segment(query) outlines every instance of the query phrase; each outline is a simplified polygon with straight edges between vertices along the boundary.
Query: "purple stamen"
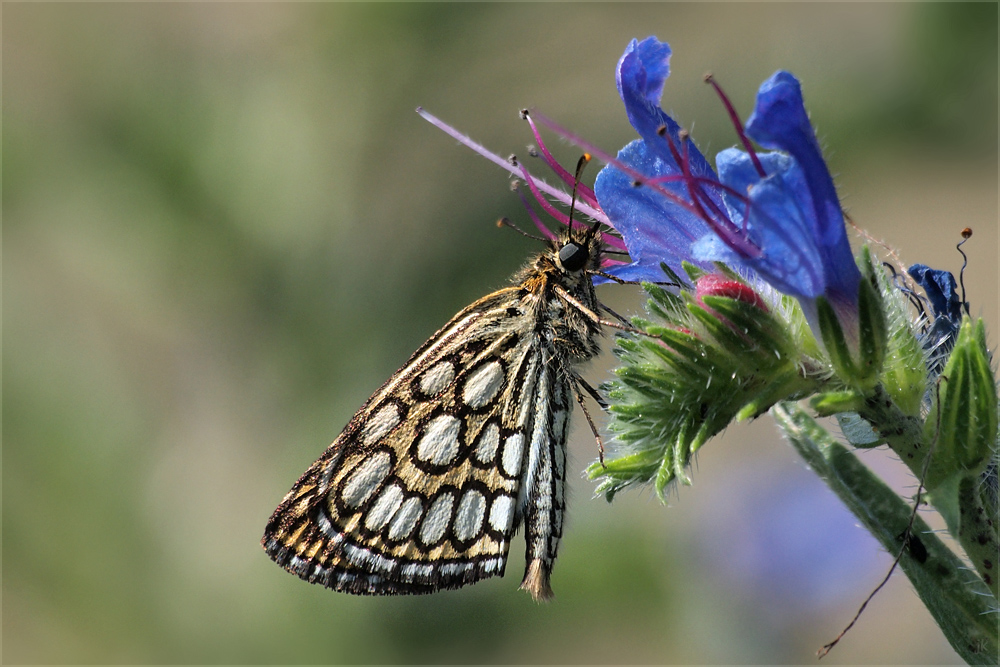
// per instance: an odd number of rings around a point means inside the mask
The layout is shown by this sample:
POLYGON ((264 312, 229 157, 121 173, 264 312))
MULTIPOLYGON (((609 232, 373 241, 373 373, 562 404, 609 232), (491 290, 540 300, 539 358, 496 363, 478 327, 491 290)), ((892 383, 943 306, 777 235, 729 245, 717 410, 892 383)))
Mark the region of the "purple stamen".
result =
MULTIPOLYGON (((492 152, 420 107, 415 110, 426 120, 449 135, 460 143, 504 169, 515 176, 521 176, 520 171, 514 168, 507 160, 492 152)), ((543 180, 536 181, 537 188, 568 206, 571 202, 571 196, 561 189, 551 186, 543 180)), ((589 217, 611 227, 610 221, 605 213, 599 208, 578 201, 576 208, 589 217)))
POLYGON ((553 242, 557 242, 557 236, 547 227, 543 223, 531 206, 528 200, 516 182, 512 188, 518 195, 533 221, 535 225, 546 238, 553 242))
POLYGON ((680 168, 696 213, 726 244, 735 249, 747 257, 757 257, 761 256, 761 250, 748 238, 744 235, 736 232, 736 226, 725 212, 721 210, 698 183, 691 172, 686 132, 682 130, 680 137, 684 143, 683 154, 678 149, 671 136, 666 131, 659 133, 667 142, 668 148, 680 168), (714 217, 705 210, 705 204, 712 211, 714 217))
MULTIPOLYGON (((572 143, 606 163, 621 171, 633 179, 636 186, 647 186, 670 201, 693 214, 698 215, 698 210, 685 199, 659 185, 655 179, 649 178, 602 150, 598 147, 560 126, 554 121, 543 115, 536 112, 535 115, 539 122, 572 143)), ((608 222, 608 226, 613 226, 608 222)))
POLYGON ((657 177, 649 179, 643 182, 647 184, 656 183, 667 183, 692 181, 704 188, 711 188, 717 191, 726 193, 737 199, 742 203, 749 204, 750 200, 745 195, 733 188, 711 178, 700 176, 696 176, 692 174, 689 178, 682 175, 673 175, 657 177))
MULTIPOLYGON (((513 160, 515 166, 520 167, 521 173, 529 188, 537 201, 548 214, 563 224, 569 226, 571 221, 569 216, 556 209, 550 202, 543 197, 541 193, 535 185, 535 182, 525 166, 517 160, 513 160)), ((605 244, 617 250, 625 250, 626 246, 620 238, 609 234, 603 234, 602 239, 605 244)), ((578 220, 572 220, 573 229, 589 229, 590 226, 578 220)))
POLYGON ((746 151, 750 157, 760 177, 763 178, 767 175, 743 128, 743 124, 739 116, 731 102, 720 86, 714 79, 713 75, 710 73, 705 75, 704 80, 712 86, 720 98, 726 109, 736 131, 746 151))
MULTIPOLYGON (((515 166, 520 167, 522 177, 523 177, 536 200, 549 215, 563 224, 568 226, 571 222, 570 217, 557 209, 543 197, 541 193, 535 185, 534 180, 531 176, 526 167, 517 160, 513 160, 515 166)), ((574 227, 580 229, 588 226, 578 221, 571 221, 574 227)))
POLYGON ((521 110, 521 117, 527 121, 536 140, 538 149, 544 160, 566 184, 577 188, 577 192, 581 199, 592 206, 598 207, 597 199, 593 189, 581 183, 553 157, 547 148, 528 110, 521 110))

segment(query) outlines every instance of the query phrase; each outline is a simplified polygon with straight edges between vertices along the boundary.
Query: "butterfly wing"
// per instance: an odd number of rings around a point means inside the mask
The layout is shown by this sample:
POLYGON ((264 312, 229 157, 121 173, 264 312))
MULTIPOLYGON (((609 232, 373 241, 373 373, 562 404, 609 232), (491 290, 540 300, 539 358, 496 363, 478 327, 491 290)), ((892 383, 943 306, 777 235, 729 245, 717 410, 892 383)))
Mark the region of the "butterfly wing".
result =
MULTIPOLYGON (((516 287, 496 292, 465 309, 435 335, 362 407, 335 441, 293 486, 269 521, 261 544, 273 560, 302 578, 338 590, 360 594, 425 593, 460 586, 504 572, 511 537, 521 519, 521 481, 535 457, 527 450, 541 445, 549 458, 542 468, 551 470, 553 456, 559 456, 559 493, 548 514, 558 511, 558 529, 561 533, 563 445, 565 440, 566 386, 546 362, 532 330, 534 319, 520 301, 516 287), (563 406, 558 425, 550 419, 538 424, 537 410, 551 411, 552 390, 547 388, 544 407, 537 392, 548 383, 558 385, 555 399, 563 406), (558 446, 553 448, 552 428, 559 428, 558 446)), ((545 495, 553 494, 555 481, 548 479, 545 495)), ((552 531, 545 530, 547 546, 552 531)))

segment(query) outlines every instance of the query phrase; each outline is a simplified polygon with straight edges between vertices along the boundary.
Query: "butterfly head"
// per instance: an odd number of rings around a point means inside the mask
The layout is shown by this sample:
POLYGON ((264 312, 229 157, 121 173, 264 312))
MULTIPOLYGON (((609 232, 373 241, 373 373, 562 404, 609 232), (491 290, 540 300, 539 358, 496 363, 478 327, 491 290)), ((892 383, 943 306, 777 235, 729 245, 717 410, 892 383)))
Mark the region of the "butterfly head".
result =
POLYGON ((602 251, 602 244, 599 231, 596 226, 586 230, 582 233, 567 233, 554 243, 553 251, 555 262, 562 271, 569 274, 576 274, 599 269, 602 251))

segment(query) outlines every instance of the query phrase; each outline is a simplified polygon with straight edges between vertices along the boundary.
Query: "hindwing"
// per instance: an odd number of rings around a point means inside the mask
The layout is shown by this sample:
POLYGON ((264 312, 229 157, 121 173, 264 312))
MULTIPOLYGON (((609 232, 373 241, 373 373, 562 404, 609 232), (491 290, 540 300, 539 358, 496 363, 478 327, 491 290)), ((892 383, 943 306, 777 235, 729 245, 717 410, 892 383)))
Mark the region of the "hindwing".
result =
POLYGON ((498 291, 464 309, 420 348, 357 413, 337 439, 294 485, 269 520, 262 543, 270 557, 305 580, 348 592, 366 594, 422 593, 461 585, 503 573, 511 537, 521 518, 521 481, 528 465, 529 447, 541 446, 559 459, 559 521, 561 525, 561 492, 568 382, 544 357, 535 325, 534 309, 525 306, 524 291, 514 287, 498 291), (560 408, 558 420, 535 418, 538 409, 550 410, 560 408), (536 392, 545 387, 544 405, 536 392))

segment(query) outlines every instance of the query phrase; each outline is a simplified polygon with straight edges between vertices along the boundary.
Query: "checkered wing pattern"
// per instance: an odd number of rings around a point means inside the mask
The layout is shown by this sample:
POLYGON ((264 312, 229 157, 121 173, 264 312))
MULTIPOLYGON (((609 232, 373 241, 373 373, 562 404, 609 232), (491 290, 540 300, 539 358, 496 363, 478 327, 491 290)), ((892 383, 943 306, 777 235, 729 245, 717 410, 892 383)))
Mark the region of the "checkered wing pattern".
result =
POLYGON ((495 293, 468 307, 437 333, 360 410, 336 440, 296 483, 269 520, 262 545, 276 562, 302 578, 338 590, 361 594, 422 593, 459 586, 503 573, 513 531, 525 520, 530 557, 538 557, 539 597, 550 594, 546 577, 561 537, 566 434, 569 410, 570 375, 545 355, 545 346, 531 332, 536 314, 531 295, 512 287, 495 293))

